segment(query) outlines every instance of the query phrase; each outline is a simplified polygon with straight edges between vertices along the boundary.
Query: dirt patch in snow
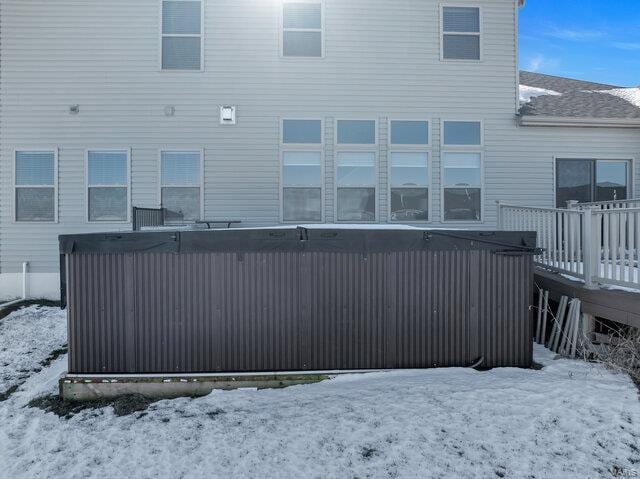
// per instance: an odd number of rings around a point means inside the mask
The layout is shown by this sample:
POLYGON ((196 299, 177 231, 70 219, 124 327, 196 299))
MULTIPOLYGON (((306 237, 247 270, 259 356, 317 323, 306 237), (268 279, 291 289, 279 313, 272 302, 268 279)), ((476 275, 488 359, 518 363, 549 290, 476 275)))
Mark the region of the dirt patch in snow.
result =
POLYGON ((39 306, 56 308, 60 308, 60 302, 43 299, 39 299, 37 300, 26 300, 7 307, 1 310, 0 311, 0 320, 8 316, 12 313, 26 307, 31 306, 39 306))
POLYGON ((8 316, 0 320, 0 401, 8 399, 29 377, 47 367, 56 359, 66 352, 66 312, 55 307, 32 305, 26 307, 18 304, 18 309, 8 316))
POLYGON ((57 394, 39 396, 28 403, 29 407, 39 408, 47 412, 52 412, 62 418, 69 419, 82 411, 94 409, 94 410, 108 407, 112 407, 116 416, 126 416, 138 412, 146 410, 150 405, 158 400, 135 394, 131 395, 125 395, 113 398, 104 398, 88 401, 74 401, 64 400, 57 394))

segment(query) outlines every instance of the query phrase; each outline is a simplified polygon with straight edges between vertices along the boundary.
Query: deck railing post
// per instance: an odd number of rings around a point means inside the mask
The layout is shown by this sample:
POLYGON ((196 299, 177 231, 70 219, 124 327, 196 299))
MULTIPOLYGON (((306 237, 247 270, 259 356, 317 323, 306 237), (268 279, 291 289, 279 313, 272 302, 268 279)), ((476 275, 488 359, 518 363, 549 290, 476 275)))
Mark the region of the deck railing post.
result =
POLYGON ((497 229, 500 231, 504 230, 503 229, 503 222, 504 224, 503 217, 503 206, 501 200, 496 200, 497 210, 497 229))
POLYGON ((595 268, 599 267, 599 265, 593 263, 596 257, 595 248, 599 248, 599 247, 594 240, 594 223, 593 219, 595 211, 594 207, 589 206, 582 211, 583 221, 582 236, 583 258, 582 258, 585 287, 589 289, 595 289, 596 287, 593 280, 595 268))

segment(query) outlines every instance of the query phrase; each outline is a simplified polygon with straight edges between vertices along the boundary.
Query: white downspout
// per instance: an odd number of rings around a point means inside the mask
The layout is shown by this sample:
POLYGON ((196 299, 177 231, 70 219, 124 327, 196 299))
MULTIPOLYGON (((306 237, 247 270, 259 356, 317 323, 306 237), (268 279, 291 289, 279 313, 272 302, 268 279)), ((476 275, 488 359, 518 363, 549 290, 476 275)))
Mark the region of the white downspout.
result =
POLYGON ((19 299, 7 302, 0 305, 0 309, 16 304, 23 301, 27 299, 28 294, 28 272, 27 274, 28 267, 28 262, 22 262, 22 276, 23 274, 22 283, 22 297, 19 299))

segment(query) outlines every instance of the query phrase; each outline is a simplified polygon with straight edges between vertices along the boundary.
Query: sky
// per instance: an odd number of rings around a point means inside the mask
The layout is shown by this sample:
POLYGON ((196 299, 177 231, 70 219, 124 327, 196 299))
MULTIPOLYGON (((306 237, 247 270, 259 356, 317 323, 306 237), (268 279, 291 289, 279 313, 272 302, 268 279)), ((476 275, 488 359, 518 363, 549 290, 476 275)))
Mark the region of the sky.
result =
POLYGON ((520 69, 621 86, 640 86, 640 0, 527 0, 526 5, 520 12, 520 69))

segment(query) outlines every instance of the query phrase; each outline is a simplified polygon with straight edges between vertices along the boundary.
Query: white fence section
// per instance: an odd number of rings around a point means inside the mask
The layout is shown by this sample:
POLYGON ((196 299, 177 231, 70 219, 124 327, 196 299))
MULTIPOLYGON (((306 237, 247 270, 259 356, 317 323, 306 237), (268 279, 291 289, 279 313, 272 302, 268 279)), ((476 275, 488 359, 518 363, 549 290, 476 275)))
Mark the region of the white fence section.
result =
POLYGON ((536 263, 546 268, 583 280, 588 288, 598 284, 622 286, 640 290, 640 199, 627 201, 629 205, 637 203, 639 207, 634 208, 618 206, 621 202, 574 205, 569 209, 526 207, 506 204, 498 202, 498 229, 516 231, 536 231, 538 235, 537 246, 544 251, 533 259, 536 263))
POLYGON ((568 202, 568 206, 571 208, 583 209, 594 208, 604 210, 617 209, 640 208, 640 198, 635 198, 637 199, 620 200, 586 203, 568 202))

